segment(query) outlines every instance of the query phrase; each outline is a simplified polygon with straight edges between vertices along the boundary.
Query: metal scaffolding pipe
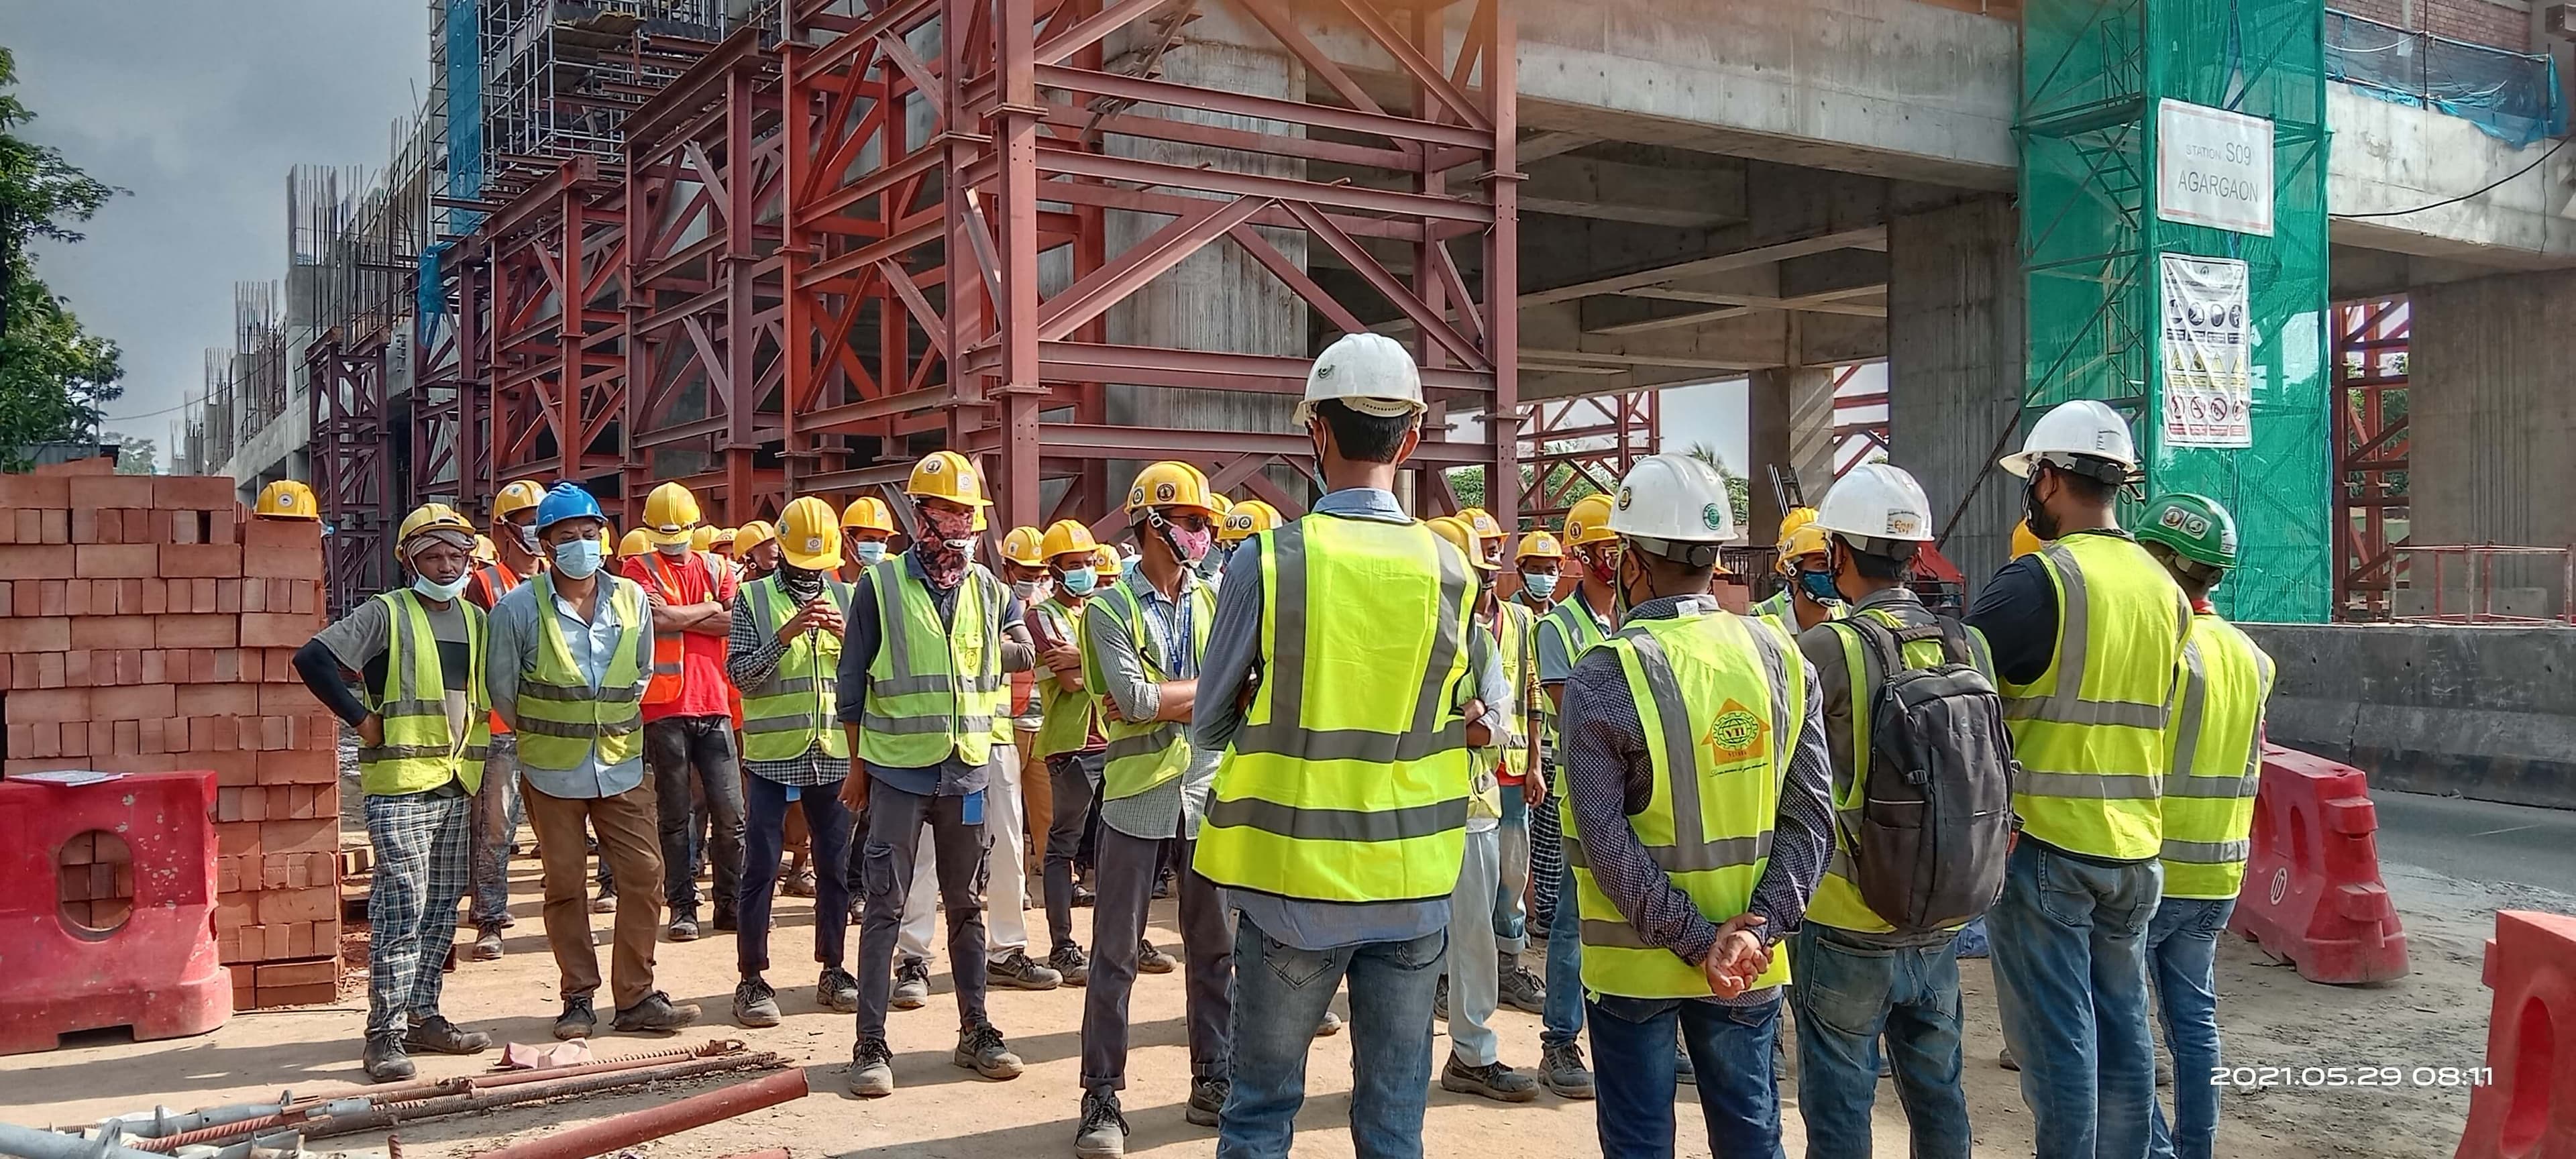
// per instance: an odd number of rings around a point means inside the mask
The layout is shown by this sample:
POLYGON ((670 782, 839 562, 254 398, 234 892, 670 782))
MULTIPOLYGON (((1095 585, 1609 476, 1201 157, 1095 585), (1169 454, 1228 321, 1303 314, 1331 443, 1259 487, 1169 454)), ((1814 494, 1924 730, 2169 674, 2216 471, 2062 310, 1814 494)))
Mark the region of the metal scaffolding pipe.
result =
POLYGON ((556 1079, 541 1083, 529 1083, 493 1091, 454 1094, 393 1105, 378 1105, 358 1112, 312 1119, 303 1130, 308 1139, 329 1138, 392 1127, 401 1123, 594 1093, 599 1091, 736 1070, 786 1067, 786 1057, 773 1052, 720 1058, 684 1061, 659 1066, 556 1079))
POLYGON ((166 1159, 161 1156, 101 1139, 88 1139, 80 1136, 4 1123, 0 1123, 0 1154, 25 1159, 166 1159))
MULTIPOLYGON (((620 1115, 482 1153, 479 1159, 584 1159, 801 1098, 809 1092, 805 1072, 799 1068, 659 1106, 620 1115)), ((784 1150, 773 1152, 784 1159, 784 1150)))

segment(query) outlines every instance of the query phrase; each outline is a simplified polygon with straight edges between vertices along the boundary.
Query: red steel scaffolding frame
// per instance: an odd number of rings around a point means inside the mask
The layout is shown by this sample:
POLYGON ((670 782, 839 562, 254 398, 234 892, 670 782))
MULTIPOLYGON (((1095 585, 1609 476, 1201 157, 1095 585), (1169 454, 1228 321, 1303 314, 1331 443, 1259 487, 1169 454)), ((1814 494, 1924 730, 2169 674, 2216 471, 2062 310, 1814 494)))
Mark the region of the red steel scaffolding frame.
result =
POLYGON ((1574 502, 1589 494, 1613 492, 1634 462, 1657 452, 1660 440, 1660 391, 1649 390, 1538 402, 1529 407, 1522 454, 1531 471, 1531 490, 1519 510, 1524 524, 1533 527, 1545 526, 1561 518, 1574 502))
POLYGON ((2391 536, 2392 523, 2406 518, 2410 506, 2404 474, 2409 469, 2408 352, 2411 336, 2411 311, 2404 297, 2333 305, 2335 394, 2333 443, 2337 500, 2333 514, 2336 555, 2334 606, 2339 620, 2385 620, 2391 616, 2391 592, 2401 577, 2406 536, 2391 536))

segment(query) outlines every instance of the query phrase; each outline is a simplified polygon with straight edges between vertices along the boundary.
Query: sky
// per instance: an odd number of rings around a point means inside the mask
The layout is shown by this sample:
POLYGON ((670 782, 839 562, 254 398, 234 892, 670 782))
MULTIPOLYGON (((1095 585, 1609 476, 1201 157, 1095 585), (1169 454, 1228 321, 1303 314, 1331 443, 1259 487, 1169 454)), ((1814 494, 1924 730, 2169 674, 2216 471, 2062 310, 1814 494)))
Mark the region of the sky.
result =
POLYGON ((281 280, 287 260, 286 180, 295 163, 381 168, 388 158, 389 126, 423 98, 427 71, 427 5, 416 0, 0 0, 0 42, 16 54, 20 97, 38 116, 23 132, 109 184, 127 190, 89 223, 82 243, 38 247, 38 271, 93 332, 118 341, 124 352, 126 395, 108 406, 108 429, 164 443, 185 399, 202 388, 204 348, 231 345, 234 282, 281 280))

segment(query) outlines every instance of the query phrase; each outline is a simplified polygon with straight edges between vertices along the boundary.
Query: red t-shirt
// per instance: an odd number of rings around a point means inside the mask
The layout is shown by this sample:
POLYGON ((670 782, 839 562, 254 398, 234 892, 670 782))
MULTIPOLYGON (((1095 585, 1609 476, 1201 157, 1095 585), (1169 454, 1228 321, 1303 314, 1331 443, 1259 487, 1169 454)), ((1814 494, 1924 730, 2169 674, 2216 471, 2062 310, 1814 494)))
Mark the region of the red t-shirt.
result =
MULTIPOLYGON (((729 632, 721 628, 712 633, 684 632, 680 697, 660 704, 644 704, 641 715, 646 722, 677 716, 729 716, 734 698, 726 671, 729 632)), ((659 590, 669 605, 681 606, 715 602, 729 606, 735 593, 733 576, 715 574, 704 554, 692 551, 676 562, 655 552, 622 560, 622 573, 651 591, 659 590)))

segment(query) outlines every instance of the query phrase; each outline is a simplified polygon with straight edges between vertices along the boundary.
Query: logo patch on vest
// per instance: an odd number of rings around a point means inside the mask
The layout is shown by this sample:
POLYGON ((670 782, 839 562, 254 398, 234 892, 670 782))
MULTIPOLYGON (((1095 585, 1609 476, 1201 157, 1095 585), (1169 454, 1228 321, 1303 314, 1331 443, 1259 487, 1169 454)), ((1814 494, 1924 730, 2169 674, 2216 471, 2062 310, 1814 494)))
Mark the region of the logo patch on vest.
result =
POLYGON ((1719 710, 1702 742, 1710 753, 1715 763, 1724 764, 1742 760, 1758 755, 1768 729, 1759 715, 1731 697, 1719 710))

